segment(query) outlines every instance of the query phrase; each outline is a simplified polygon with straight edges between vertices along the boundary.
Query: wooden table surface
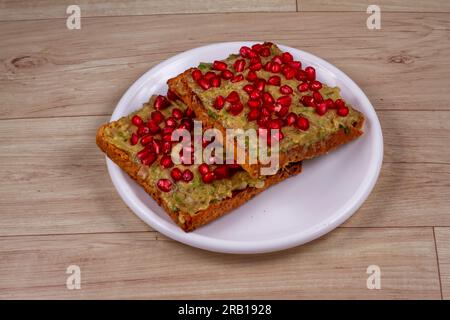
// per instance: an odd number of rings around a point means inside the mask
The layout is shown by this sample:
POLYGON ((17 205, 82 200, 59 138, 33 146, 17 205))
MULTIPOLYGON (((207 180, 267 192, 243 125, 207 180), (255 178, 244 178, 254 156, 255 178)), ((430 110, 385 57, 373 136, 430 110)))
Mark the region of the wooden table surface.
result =
POLYGON ((66 25, 66 8, 72 1, 41 0, 32 2, 0 0, 0 222, 0 298, 339 298, 401 298, 450 299, 450 293, 450 45, 450 1, 377 1, 381 8, 381 30, 369 30, 366 26, 368 1, 262 0, 167 1, 76 0, 81 9, 81 30, 67 30, 66 25), (249 256, 217 254, 195 249, 170 240, 150 228, 135 216, 120 199, 108 176, 104 157, 94 144, 96 128, 108 120, 119 98, 138 77, 154 65, 182 51, 213 42, 247 40, 274 41, 311 52, 333 63, 357 82, 372 101, 382 124, 385 148, 384 161, 379 181, 370 197, 352 218, 331 233, 306 245, 277 253, 249 256), (81 269, 81 290, 66 289, 68 265, 78 265, 81 269), (369 290, 366 285, 368 265, 378 265, 381 270, 381 289, 369 290))

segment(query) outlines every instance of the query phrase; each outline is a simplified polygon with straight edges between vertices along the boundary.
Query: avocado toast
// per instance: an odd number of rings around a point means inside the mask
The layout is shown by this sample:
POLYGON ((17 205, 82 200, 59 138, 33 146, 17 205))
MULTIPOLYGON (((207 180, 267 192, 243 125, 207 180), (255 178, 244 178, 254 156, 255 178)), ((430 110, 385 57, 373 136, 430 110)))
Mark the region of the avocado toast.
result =
POLYGON ((163 96, 152 96, 148 102, 139 110, 118 120, 101 126, 97 132, 96 141, 101 150, 113 161, 142 186, 183 230, 190 231, 215 219, 246 202, 254 196, 270 186, 291 176, 301 172, 301 162, 293 163, 285 167, 274 175, 265 177, 252 177, 238 165, 174 164, 171 159, 171 153, 176 143, 170 141, 170 136, 175 128, 184 128, 191 129, 194 112, 169 91, 168 96, 170 100, 163 96), (207 177, 213 176, 214 180, 207 177))
MULTIPOLYGON (((293 163, 318 156, 359 137, 363 132, 364 115, 343 100, 338 87, 330 87, 317 80, 315 68, 308 66, 302 69, 302 63, 295 60, 290 53, 281 51, 276 45, 267 42, 262 44, 256 44, 251 47, 241 47, 239 54, 232 54, 226 59, 209 63, 202 63, 196 68, 189 69, 168 81, 169 88, 183 100, 195 113, 197 117, 207 125, 217 128, 224 134, 227 128, 256 129, 276 129, 280 130, 277 136, 270 138, 279 141, 279 164, 281 168, 293 163)), ((241 166, 253 177, 260 176, 261 163, 245 163, 241 166)))

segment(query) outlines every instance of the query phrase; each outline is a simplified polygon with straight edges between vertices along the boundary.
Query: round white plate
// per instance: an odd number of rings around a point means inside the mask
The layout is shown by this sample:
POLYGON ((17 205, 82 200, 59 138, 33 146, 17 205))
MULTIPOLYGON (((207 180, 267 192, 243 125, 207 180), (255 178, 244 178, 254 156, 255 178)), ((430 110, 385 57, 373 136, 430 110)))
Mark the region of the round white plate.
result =
MULTIPOLYGON (((268 189, 232 212, 193 232, 186 233, 180 229, 144 190, 111 161, 107 158, 107 166, 114 185, 125 202, 140 218, 156 230, 173 239, 192 246, 212 251, 228 253, 258 253, 275 251, 290 248, 313 240, 332 230, 349 218, 362 204, 373 188, 378 177, 382 162, 383 152, 383 142, 380 124, 373 107, 363 91, 344 73, 329 63, 309 53, 290 47, 279 45, 282 50, 288 51, 305 66, 310 65, 316 68, 318 79, 332 86, 339 86, 345 99, 360 110, 366 117, 365 134, 355 141, 341 147, 337 150, 313 160, 303 162, 303 171, 300 175, 288 179, 268 189)), ((166 81, 190 67, 196 66, 201 62, 207 62, 226 58, 229 54, 238 52, 240 47, 244 45, 251 46, 255 42, 230 42, 213 44, 183 52, 159 64, 140 77, 127 91, 119 102, 110 120, 115 120, 140 108, 152 94, 165 94, 167 89, 166 81)))

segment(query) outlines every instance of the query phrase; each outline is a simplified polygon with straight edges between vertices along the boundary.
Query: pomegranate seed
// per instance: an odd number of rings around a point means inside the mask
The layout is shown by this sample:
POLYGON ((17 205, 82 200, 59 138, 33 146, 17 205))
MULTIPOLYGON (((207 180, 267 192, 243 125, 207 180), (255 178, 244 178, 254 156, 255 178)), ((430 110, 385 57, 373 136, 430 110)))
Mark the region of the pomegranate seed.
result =
POLYGON ((331 98, 329 98, 325 100, 325 104, 326 103, 328 109, 334 109, 336 107, 335 104, 331 98))
POLYGON ((152 143, 153 139, 153 136, 151 135, 146 135, 142 137, 141 142, 142 145, 145 146, 151 143, 152 143))
POLYGON ((273 141, 279 142, 280 141, 284 138, 284 134, 280 131, 282 130, 278 130, 277 132, 271 132, 269 136, 267 138, 267 142, 269 146, 272 145, 273 141))
POLYGON ((322 87, 322 86, 321 82, 320 82, 316 80, 310 83, 310 86, 311 90, 316 91, 320 90, 322 87))
POLYGON ((255 89, 259 90, 260 91, 264 91, 266 82, 264 79, 258 79, 255 83, 254 85, 255 89))
POLYGON ((165 141, 162 144, 162 152, 165 154, 171 153, 170 152, 172 148, 171 137, 171 135, 166 135, 161 138, 165 141))
POLYGON ((263 68, 264 68, 265 71, 271 72, 273 64, 270 60, 269 62, 266 63, 263 68))
POLYGON ((143 120, 142 119, 139 115, 134 115, 131 120, 132 124, 136 126, 141 126, 143 124, 143 120))
POLYGON ((160 95, 155 99, 154 106, 154 107, 156 110, 160 110, 165 108, 169 106, 170 104, 170 102, 164 96, 160 95))
POLYGON ((225 70, 221 72, 221 75, 223 79, 228 80, 232 79, 234 75, 233 74, 230 70, 225 70))
POLYGON ((261 98, 261 91, 255 90, 253 91, 249 94, 250 99, 255 100, 257 100, 261 98))
POLYGON ((317 91, 313 92, 313 96, 312 94, 314 100, 316 103, 320 103, 323 102, 323 98, 321 94, 318 92, 317 91))
POLYGON ((294 78, 296 74, 296 71, 293 69, 287 66, 286 66, 282 68, 282 72, 285 77, 285 78, 289 80, 294 78))
POLYGON ((263 47, 263 45, 259 43, 252 45, 251 49, 252 47, 252 51, 253 49, 255 52, 259 52, 263 47))
POLYGON ((177 120, 178 120, 182 119, 183 115, 183 113, 180 109, 176 108, 175 107, 172 111, 172 116, 177 120))
POLYGON ((208 90, 210 87, 210 83, 206 78, 202 78, 197 81, 199 82, 197 82, 200 87, 204 90, 208 90))
POLYGON ((272 65, 271 72, 275 73, 279 73, 281 70, 281 64, 277 62, 273 62, 272 65))
POLYGON ((192 118, 196 115, 195 114, 193 110, 194 109, 188 108, 185 111, 184 115, 186 116, 184 117, 192 118))
POLYGON ((208 81, 209 81, 215 77, 216 77, 216 73, 212 72, 213 71, 208 71, 204 76, 204 78, 208 81))
POLYGON ((309 90, 309 84, 305 82, 304 82, 300 84, 299 84, 297 88, 300 92, 305 92, 309 90))
POLYGON ((315 103, 313 97, 309 96, 302 96, 301 100, 300 100, 302 104, 306 106, 315 107, 315 103))
POLYGON ((258 126, 262 128, 265 128, 270 119, 269 116, 267 116, 261 115, 259 119, 257 121, 258 126))
POLYGON ((345 102, 341 99, 337 99, 335 102, 335 104, 338 109, 340 108, 344 108, 345 106, 345 102))
POLYGON ((166 179, 159 179, 157 183, 158 188, 162 191, 164 192, 168 192, 170 191, 172 186, 172 182, 170 180, 166 179))
POLYGON ((296 123, 297 119, 297 115, 294 113, 292 112, 288 114, 286 118, 286 125, 290 126, 296 123))
POLYGON ((212 183, 214 181, 215 177, 215 176, 214 172, 210 172, 206 173, 206 174, 202 176, 202 181, 207 184, 212 183))
POLYGON ((216 167, 213 171, 216 178, 217 179, 221 179, 228 178, 229 176, 229 170, 227 166, 226 165, 223 165, 216 167))
POLYGON ((173 166, 173 162, 172 161, 171 156, 167 155, 165 155, 161 157, 160 163, 163 168, 169 168, 173 166))
POLYGON ((269 104, 273 104, 275 101, 271 94, 268 92, 264 92, 263 97, 263 99, 264 103, 268 105, 269 104))
POLYGON ((240 81, 244 80, 244 76, 241 74, 237 75, 235 75, 231 80, 232 83, 240 82, 240 81))
POLYGON ((170 118, 166 119, 165 123, 167 127, 171 127, 173 128, 177 126, 177 121, 172 117, 168 117, 170 118))
POLYGON ((348 115, 349 111, 350 110, 346 107, 342 107, 337 109, 337 114, 340 116, 344 117, 348 115))
POLYGON ((281 129, 282 125, 278 119, 273 119, 268 122, 268 128, 273 129, 281 129))
POLYGON ((240 97, 238 93, 236 91, 232 91, 232 93, 231 91, 227 97, 226 96, 226 101, 230 102, 231 103, 235 103, 240 101, 240 97))
POLYGON ((249 108, 256 109, 254 108, 259 108, 261 105, 261 101, 259 100, 248 100, 247 104, 249 108))
POLYGON ((259 49, 259 55, 263 56, 261 57, 266 57, 270 56, 271 53, 269 48, 267 47, 263 47, 263 49, 262 47, 260 51, 259 49))
POLYGON ((173 168, 171 171, 171 176, 174 181, 180 181, 182 178, 182 173, 180 169, 178 168, 173 168))
POLYGON ((143 125, 138 127, 137 133, 139 136, 143 136, 150 133, 150 129, 146 126, 143 125))
POLYGON ((174 130, 174 128, 172 127, 164 127, 162 130, 162 135, 171 135, 174 130))
POLYGON ((178 96, 172 91, 169 89, 168 88, 166 95, 169 100, 174 101, 178 100, 178 96))
POLYGON ((243 89, 245 92, 249 93, 253 91, 255 89, 252 85, 248 84, 244 86, 243 89))
POLYGON ((253 71, 249 71, 247 75, 247 78, 246 78, 249 82, 253 82, 258 78, 256 73, 253 71))
POLYGON ((301 62, 299 61, 292 61, 288 64, 291 68, 299 70, 300 68, 301 70, 301 62))
POLYGON ((296 125, 298 129, 305 131, 309 129, 309 121, 308 119, 301 116, 300 115, 297 119, 296 125))
POLYGON ((289 107, 284 106, 280 108, 277 114, 278 114, 279 117, 282 118, 287 115, 289 111, 289 107))
POLYGON ((289 107, 291 105, 292 101, 291 97, 284 95, 286 96, 282 96, 277 99, 277 104, 278 102, 281 106, 285 106, 289 107))
POLYGON ((188 182, 190 182, 193 178, 194 176, 192 172, 188 169, 187 169, 183 171, 182 177, 183 181, 188 182))
POLYGON ((328 108, 327 109, 326 103, 322 102, 320 103, 318 103, 316 109, 316 113, 322 116, 323 115, 327 112, 328 108))
POLYGON ((155 122, 156 121, 151 120, 149 122, 148 120, 147 127, 151 130, 149 131, 153 134, 156 134, 160 129, 159 125, 155 122))
POLYGON ((273 111, 274 110, 270 110, 268 107, 263 107, 261 110, 261 115, 264 116, 271 116, 271 114, 273 111))
POLYGON ((237 116, 238 115, 242 112, 243 108, 243 104, 239 102, 234 104, 233 104, 229 107, 228 112, 229 112, 233 115, 237 116))
POLYGON ((202 78, 202 74, 201 70, 197 69, 193 70, 191 74, 193 79, 196 81, 198 81, 202 78))
POLYGON ((132 145, 136 145, 138 143, 139 137, 136 133, 132 133, 132 135, 130 139, 130 144, 132 145))
POLYGON ((214 108, 218 110, 222 109, 224 105, 225 101, 225 98, 222 96, 217 96, 214 103, 214 108))
POLYGON ((227 69, 227 67, 226 63, 225 63, 221 61, 217 61, 217 60, 213 62, 213 69, 215 70, 222 71, 227 69))
POLYGON ((293 89, 288 85, 284 85, 280 87, 280 92, 283 94, 291 94, 293 93, 293 89))
POLYGON ((250 59, 258 57, 256 52, 254 50, 250 50, 248 53, 248 58, 250 58, 250 59))
POLYGON ((249 121, 253 121, 258 119, 260 115, 260 111, 257 109, 253 109, 248 113, 247 117, 249 121))
POLYGON ((253 71, 257 71, 262 69, 262 64, 259 62, 256 63, 249 66, 249 69, 253 71))
POLYGON ((246 62, 244 59, 239 59, 234 62, 233 66, 236 72, 242 72, 244 70, 246 62))
POLYGON ((198 170, 201 175, 203 175, 207 174, 210 170, 209 171, 209 166, 207 164, 203 163, 199 165, 198 170))
POLYGON ((241 47, 239 52, 241 56, 241 57, 245 58, 249 57, 249 52, 251 52, 251 49, 249 47, 245 46, 241 47))
POLYGON ((142 161, 144 159, 151 154, 151 151, 147 149, 143 149, 139 151, 136 155, 137 158, 142 161))
POLYGON ((220 87, 221 82, 221 78, 217 77, 215 77, 210 80, 211 87, 220 87))
POLYGON ((190 131, 192 128, 193 124, 193 120, 191 119, 184 119, 180 122, 183 124, 184 124, 184 126, 186 129, 190 131))
POLYGON ((283 63, 288 63, 293 61, 293 56, 289 52, 286 52, 282 53, 281 59, 283 63))
POLYGON ((296 77, 296 79, 300 81, 305 82, 308 80, 306 72, 303 70, 298 70, 296 77))
POLYGON ((281 64, 283 63, 281 57, 279 56, 275 56, 272 58, 272 62, 275 63, 282 65, 281 64))
POLYGON ((155 138, 152 142, 152 149, 153 149, 155 153, 159 155, 161 153, 162 145, 160 141, 161 140, 157 140, 155 138))
POLYGON ((151 166, 154 162, 156 159, 157 158, 155 154, 152 153, 150 154, 142 160, 141 161, 142 164, 146 166, 151 166))
POLYGON ((272 76, 268 79, 267 83, 271 85, 278 86, 281 84, 281 78, 278 76, 272 76))
POLYGON ((164 120, 164 116, 161 112, 157 110, 158 111, 153 111, 151 114, 151 119, 158 124, 162 122, 164 120))
POLYGON ((309 66, 305 68, 306 76, 309 81, 314 81, 316 76, 316 72, 314 68, 310 66, 309 66))

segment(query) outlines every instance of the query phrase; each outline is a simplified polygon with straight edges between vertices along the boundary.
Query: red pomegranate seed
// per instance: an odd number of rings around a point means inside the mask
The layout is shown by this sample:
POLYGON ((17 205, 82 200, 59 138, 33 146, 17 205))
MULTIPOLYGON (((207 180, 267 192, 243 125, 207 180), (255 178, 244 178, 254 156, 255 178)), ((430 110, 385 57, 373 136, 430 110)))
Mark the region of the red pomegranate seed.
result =
POLYGON ((184 113, 185 117, 192 118, 196 115, 195 114, 193 110, 194 109, 188 108, 187 108, 184 113))
POLYGON ((137 158, 142 161, 144 159, 151 154, 151 151, 147 149, 143 149, 139 151, 136 155, 137 158))
POLYGON ((281 106, 285 106, 289 107, 291 105, 292 101, 291 97, 286 95, 284 96, 282 96, 277 99, 277 104, 278 102, 281 106))
POLYGON ((141 163, 146 166, 151 166, 154 162, 156 159, 157 158, 155 154, 152 153, 148 155, 148 156, 141 160, 141 163))
POLYGON ((202 181, 207 184, 209 184, 213 182, 215 178, 215 176, 214 172, 210 172, 206 173, 206 174, 202 176, 202 181))
POLYGON ((276 62, 274 62, 273 61, 272 66, 271 72, 275 73, 279 73, 281 70, 281 64, 276 62))
POLYGON ((273 129, 281 129, 282 125, 281 121, 280 121, 277 119, 273 119, 268 122, 268 128, 273 129))
POLYGON ((147 124, 147 127, 151 130, 149 131, 153 134, 156 134, 160 129, 159 125, 154 121, 153 120, 149 120, 147 124))
POLYGON ((300 100, 302 104, 306 106, 315 107, 315 103, 313 97, 309 96, 302 96, 301 100, 300 100))
POLYGON ((210 80, 211 87, 220 87, 221 83, 221 78, 217 77, 215 77, 210 80))
POLYGON ((268 47, 264 47, 259 50, 259 55, 263 56, 261 57, 266 57, 270 56, 270 52, 271 53, 269 48, 268 47))
POLYGON ((150 133, 150 129, 146 126, 144 125, 142 125, 138 127, 137 133, 139 136, 143 136, 150 133))
POLYGON ((282 72, 285 77, 285 78, 289 80, 294 78, 296 74, 296 71, 292 68, 287 66, 282 68, 282 72))
POLYGON ((300 92, 305 92, 309 90, 309 84, 305 82, 300 84, 299 84, 297 88, 300 92))
POLYGON ((310 66, 309 66, 305 68, 306 75, 308 80, 310 81, 314 81, 316 76, 316 72, 314 68, 310 66))
POLYGON ((286 118, 286 125, 290 126, 295 124, 297 120, 297 115, 294 113, 292 112, 288 114, 286 118))
POLYGON ((252 51, 253 50, 257 52, 259 52, 259 50, 263 48, 263 45, 259 43, 252 45, 251 49, 252 47, 252 51))
POLYGON ((270 60, 269 62, 266 63, 263 68, 264 68, 265 71, 271 72, 273 64, 270 60))
POLYGON ((261 110, 261 116, 271 116, 271 113, 274 111, 272 110, 268 107, 263 107, 261 110))
POLYGON ((167 93, 166 95, 169 100, 174 101, 178 100, 178 96, 172 91, 169 89, 168 88, 167 93))
POLYGON ((142 119, 139 115, 134 115, 131 120, 132 124, 136 126, 141 126, 143 124, 143 120, 142 119))
POLYGON ((243 104, 241 102, 237 102, 239 103, 232 104, 229 108, 228 110, 231 114, 236 116, 240 114, 243 110, 243 104))
POLYGON ((248 113, 247 117, 249 121, 253 121, 258 119, 260 115, 260 113, 259 109, 253 109, 248 113))
POLYGON ((316 113, 322 116, 323 115, 327 112, 328 108, 327 109, 326 103, 322 102, 320 103, 318 103, 316 107, 316 113))
POLYGON ((172 111, 172 116, 177 120, 178 120, 182 119, 183 115, 183 113, 180 109, 176 108, 175 107, 172 111))
POLYGON ((327 106, 328 109, 334 109, 336 107, 332 99, 330 98, 329 98, 325 100, 325 102, 327 106))
POLYGON ((171 156, 167 155, 165 155, 161 157, 160 163, 163 168, 169 168, 173 166, 173 162, 172 161, 171 156))
POLYGON ((170 152, 172 148, 171 137, 171 135, 166 135, 161 138, 164 140, 162 144, 162 152, 165 154, 171 153, 170 152))
POLYGON ((323 98, 321 94, 318 92, 317 91, 313 92, 313 96, 312 94, 314 100, 316 103, 320 103, 323 102, 323 98))
POLYGON ((284 106, 282 107, 281 107, 277 113, 277 115, 281 118, 282 118, 288 114, 289 112, 289 107, 284 106))
POLYGON ((320 82, 316 80, 310 83, 310 86, 311 90, 316 91, 320 90, 322 87, 322 86, 321 82, 320 82))
POLYGON ((192 128, 193 124, 193 120, 191 119, 184 119, 180 122, 183 124, 184 124, 185 128, 190 131, 192 128))
POLYGON ((166 179, 159 179, 157 183, 158 188, 162 191, 164 192, 168 192, 170 191, 172 186, 172 182, 170 180, 166 179))
POLYGON ((232 91, 232 93, 231 91, 227 97, 226 96, 226 101, 230 102, 231 103, 235 103, 240 101, 240 97, 238 93, 236 91, 232 91))
POLYGON ((208 90, 210 87, 210 83, 206 78, 202 78, 197 81, 199 82, 197 82, 200 87, 204 90, 208 90))
POLYGON ((300 81, 305 82, 308 80, 306 72, 303 70, 298 70, 296 77, 296 79, 300 81))
POLYGON ((253 58, 258 57, 257 54, 254 50, 250 50, 248 53, 248 58, 252 59, 253 58))
POLYGON ((298 129, 305 131, 309 129, 309 121, 308 119, 301 116, 300 115, 297 119, 296 125, 298 129))
POLYGON ((299 70, 300 68, 301 70, 301 62, 299 61, 292 61, 288 64, 291 68, 299 70))
POLYGON ((262 69, 262 64, 259 62, 256 63, 249 66, 249 69, 253 71, 258 71, 262 69))
POLYGON ((341 99, 336 99, 335 104, 338 109, 340 108, 344 108, 345 106, 345 102, 341 99))
POLYGON ((340 116, 344 117, 348 115, 349 111, 350 110, 346 107, 342 107, 337 109, 337 114, 340 116))
POLYGON ((284 85, 280 87, 280 92, 283 94, 291 94, 293 93, 293 89, 288 85, 284 85))
POLYGON ((243 89, 245 92, 249 93, 253 91, 255 89, 252 85, 248 84, 244 86, 243 89))
POLYGON ((271 94, 268 92, 264 92, 263 96, 263 100, 266 105, 271 104, 273 104, 275 101, 271 94))
POLYGON ((270 119, 269 116, 261 115, 259 119, 257 121, 258 126, 262 128, 265 128, 270 119))
POLYGON ((282 53, 281 59, 283 63, 288 63, 293 61, 293 56, 289 52, 286 52, 282 53))
POLYGON ((231 80, 232 83, 240 82, 240 81, 244 80, 244 76, 241 74, 237 75, 235 75, 231 80))
POLYGON ((169 106, 170 104, 170 102, 164 96, 160 95, 155 99, 154 106, 154 108, 157 110, 161 110, 169 106))
POLYGON ((240 52, 241 57, 245 58, 249 57, 249 52, 251 52, 251 49, 249 47, 245 46, 241 47, 239 52, 240 52))
POLYGON ((229 170, 227 166, 225 165, 221 165, 217 167, 213 170, 216 179, 224 179, 229 177, 229 170))
POLYGON ((157 140, 155 138, 152 142, 152 149, 153 149, 155 153, 159 155, 161 153, 162 145, 160 141, 161 140, 157 140))
POLYGON ((225 70, 221 72, 221 75, 223 79, 228 80, 232 79, 234 75, 230 70, 225 70))
POLYGON ((249 82, 253 82, 258 78, 256 73, 253 71, 249 71, 246 78, 249 82))
POLYGON ((254 85, 255 89, 259 90, 260 91, 264 91, 266 82, 264 79, 258 79, 255 83, 254 85))
POLYGON ((208 81, 209 81, 215 77, 216 77, 216 73, 212 72, 213 71, 208 71, 204 76, 204 78, 208 81))
POLYGON ((268 79, 267 83, 271 85, 278 86, 281 84, 281 78, 278 76, 272 76, 268 79))
POLYGON ((190 182, 193 178, 194 177, 192 172, 188 169, 187 169, 183 171, 182 177, 183 181, 188 182, 190 182))
POLYGON ((281 57, 279 56, 275 56, 272 58, 272 62, 275 63, 282 65, 281 64, 283 63, 281 57))
POLYGON ((215 70, 222 71, 227 69, 227 67, 226 63, 225 63, 221 61, 217 61, 217 60, 213 62, 213 69, 215 70))
POLYGON ((135 133, 132 133, 132 135, 130 139, 130 143, 131 145, 135 145, 137 144, 139 140, 139 136, 135 133))
POLYGON ((196 81, 198 81, 202 78, 202 74, 201 70, 197 69, 195 69, 194 71, 193 69, 191 76, 192 74, 192 78, 196 81))
POLYGON ((247 104, 249 108, 253 109, 258 108, 261 106, 261 101, 259 100, 255 100, 249 99, 251 100, 248 100, 247 104))
POLYGON ((182 178, 182 173, 180 169, 178 168, 173 168, 171 171, 171 176, 174 181, 180 181, 182 178))
POLYGON ((142 137, 141 142, 142 145, 145 146, 151 143, 152 143, 153 139, 153 136, 151 135, 146 135, 142 137))
POLYGON ((233 66, 236 72, 242 72, 244 70, 246 62, 244 59, 239 59, 234 62, 233 66))
POLYGON ((151 114, 151 119, 158 124, 162 122, 164 120, 164 116, 161 112, 157 110, 158 111, 153 111, 151 114))
POLYGON ((225 101, 225 98, 222 96, 217 96, 214 103, 214 108, 218 110, 222 109, 224 105, 225 101))
POLYGON ((174 128, 172 127, 165 127, 162 129, 162 133, 160 134, 165 135, 170 135, 174 130, 174 128))
POLYGON ((167 127, 171 127, 173 128, 177 126, 177 121, 172 117, 168 117, 170 118, 166 119, 165 123, 167 127))
POLYGON ((203 163, 199 165, 198 170, 201 175, 204 175, 210 171, 209 168, 209 166, 205 163, 203 163))
POLYGON ((261 98, 261 91, 255 90, 253 90, 249 95, 250 99, 255 100, 257 100, 261 98))

